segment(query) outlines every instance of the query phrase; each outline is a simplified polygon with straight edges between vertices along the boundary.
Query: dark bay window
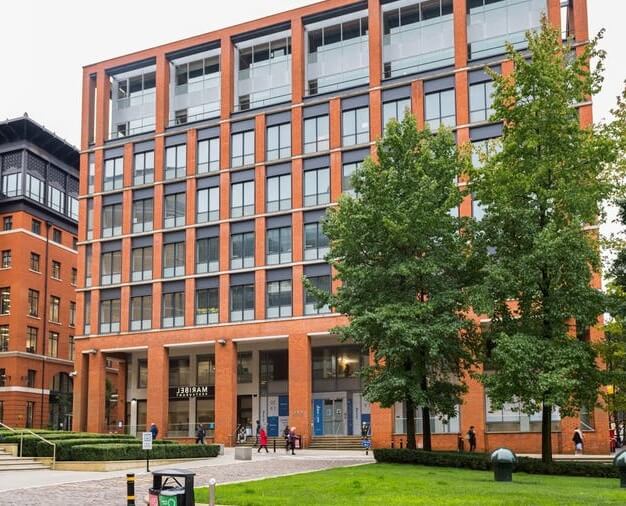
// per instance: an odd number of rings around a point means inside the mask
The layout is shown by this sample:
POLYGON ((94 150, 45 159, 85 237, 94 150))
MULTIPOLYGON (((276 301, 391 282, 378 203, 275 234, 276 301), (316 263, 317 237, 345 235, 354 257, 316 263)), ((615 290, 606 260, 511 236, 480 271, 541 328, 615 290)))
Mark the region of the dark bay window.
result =
POLYGON ((292 261, 292 237, 291 226, 286 226, 284 227, 268 229, 266 233, 266 263, 269 265, 285 263, 288 263, 292 261))
POLYGON ((131 297, 130 324, 130 330, 144 330, 152 328, 152 295, 145 295, 143 296, 135 296, 131 297))
POLYGON ((115 189, 119 189, 123 187, 123 157, 114 158, 105 160, 104 169, 104 175, 103 190, 106 191, 115 189))
POLYGON ((132 232, 147 232, 153 230, 153 198, 145 199, 133 201, 132 228, 132 232))
POLYGON ((254 145, 255 141, 254 130, 248 130, 248 131, 233 133, 231 136, 231 167, 238 167, 253 164, 255 152, 254 145))
POLYGON ((165 180, 170 180, 180 178, 186 176, 186 145, 184 144, 174 146, 170 146, 166 148, 165 159, 165 180))
POLYGON ((219 320, 219 287, 210 287, 196 290, 196 304, 195 319, 197 325, 217 324, 219 320))
POLYGON ((168 293, 163 293, 162 326, 164 328, 178 327, 184 325, 184 291, 168 293))
MULTIPOLYGON (((25 192, 26 196, 40 203, 44 203, 45 187, 45 183, 41 180, 27 173, 26 176, 26 183, 25 192)), ((92 189, 89 193, 93 193, 92 189)))
POLYGON ((198 151, 197 156, 197 170, 198 174, 219 171, 220 155, 220 150, 219 137, 215 138, 200 140, 197 147, 198 151))
POLYGON ((185 242, 172 243, 164 244, 163 249, 163 277, 170 277, 183 276, 185 273, 185 242))
POLYGON ((271 161, 291 157, 291 123, 285 123, 283 124, 268 126, 267 131, 266 160, 271 161))
POLYGON ((152 280, 153 249, 152 246, 145 246, 145 247, 132 248, 131 269, 131 281, 152 280))
POLYGON ((196 222, 201 223, 218 220, 219 218, 219 187, 214 187, 201 189, 197 191, 197 211, 196 222))
POLYGON ((111 252, 106 252, 101 255, 101 284, 104 285, 121 283, 121 251, 109 251, 111 252))
POLYGON ((284 174, 267 178, 266 203, 266 212, 273 212, 281 210, 286 210, 291 208, 291 174, 284 174))
POLYGON ((304 174, 304 207, 328 204, 330 201, 330 172, 329 168, 318 168, 320 169, 307 170, 304 174))
POLYGON ((237 352, 237 383, 251 383, 253 378, 253 359, 252 352, 237 352))
POLYGON ((273 318, 288 317, 292 315, 292 284, 291 280, 280 280, 278 281, 271 281, 267 283, 267 295, 266 310, 267 318, 273 318))
POLYGON ((170 228, 177 227, 185 225, 185 210, 186 202, 185 193, 177 193, 165 196, 164 211, 164 228, 170 228))
POLYGON ((267 351, 260 351, 259 355, 260 365, 260 378, 261 382, 280 381, 288 381, 288 350, 269 350, 267 351))
POLYGON ((231 217, 234 218, 252 215, 254 214, 255 192, 255 185, 254 180, 232 183, 231 186, 231 217))
POLYGON ((137 153, 134 155, 133 176, 133 181, 135 185, 139 185, 151 183, 154 181, 154 151, 145 151, 147 152, 137 153))
POLYGON ((253 267, 255 262, 254 261, 255 245, 254 232, 245 232, 241 233, 235 233, 231 235, 231 269, 237 269, 253 267))
POLYGON ((196 273, 200 273, 217 272, 219 269, 219 237, 209 237, 205 238, 197 239, 196 244, 196 273))
POLYGON ((328 114, 304 119, 304 153, 312 153, 320 151, 327 151, 329 148, 329 116, 328 114))

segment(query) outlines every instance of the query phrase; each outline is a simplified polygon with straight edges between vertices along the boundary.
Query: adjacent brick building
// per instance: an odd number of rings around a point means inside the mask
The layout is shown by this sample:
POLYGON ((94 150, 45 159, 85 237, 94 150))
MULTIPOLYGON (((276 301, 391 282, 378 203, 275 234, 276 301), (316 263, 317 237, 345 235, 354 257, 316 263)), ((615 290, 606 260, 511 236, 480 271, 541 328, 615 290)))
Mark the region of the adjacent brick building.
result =
MULTIPOLYGON (((334 289, 336 282, 323 258, 329 247, 319 225, 326 208, 350 187, 350 175, 371 152, 387 121, 411 110, 421 125, 454 127, 459 143, 478 143, 500 135, 501 125, 489 123, 491 81, 483 69, 486 63, 499 73, 512 71, 503 53, 506 39, 524 49, 524 31, 538 27, 542 11, 579 45, 588 40, 585 0, 415 0, 381 1, 330 0, 84 67, 81 155, 78 316, 74 429, 104 431, 104 382, 106 358, 121 359, 126 383, 119 396, 129 430, 140 431, 153 421, 169 436, 191 436, 197 423, 207 424, 214 440, 233 445, 237 425, 252 430, 257 419, 275 435, 288 425, 297 427, 307 445, 313 437, 360 434, 361 423, 370 423, 375 446, 401 440, 406 422, 402 404, 388 410, 365 402, 356 373, 369 357, 350 344, 340 344, 329 330, 346 319, 318 306, 303 289, 303 275, 322 288, 334 289)), ((505 444, 523 452, 539 450, 539 419, 505 409, 493 414, 481 385, 471 381, 471 389, 455 418, 444 423, 434 417, 434 446, 455 448, 457 434, 475 425, 480 449, 505 444)), ((585 415, 588 449, 606 450, 606 415, 599 411, 585 415)), ((573 419, 555 422, 555 449, 568 449, 573 419)), ((468 196, 458 211, 463 215, 480 215, 481 207, 468 196)), ((581 123, 591 120, 591 104, 580 105, 581 123)))

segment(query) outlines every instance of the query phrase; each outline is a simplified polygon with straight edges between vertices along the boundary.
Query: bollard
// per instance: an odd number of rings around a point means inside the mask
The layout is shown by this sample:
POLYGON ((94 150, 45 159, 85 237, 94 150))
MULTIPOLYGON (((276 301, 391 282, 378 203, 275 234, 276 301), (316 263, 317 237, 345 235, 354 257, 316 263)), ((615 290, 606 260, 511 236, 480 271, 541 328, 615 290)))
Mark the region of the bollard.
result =
POLYGON ((503 482, 511 482, 512 478, 513 466, 516 462, 516 456, 512 451, 506 448, 500 448, 491 453, 491 460, 494 471, 494 481, 503 482))
POLYGON ((273 452, 276 453, 276 439, 274 439, 273 442, 273 452))
POLYGON ((215 490, 216 480, 212 478, 209 481, 209 506, 215 506, 215 490))
POLYGON ((391 449, 394 449, 394 442, 392 439, 391 445, 391 449))
POLYGON ((620 488, 626 488, 626 451, 622 451, 615 455, 613 462, 614 466, 618 467, 620 478, 620 488))
POLYGON ((129 473, 126 475, 127 487, 127 506, 135 506, 135 476, 133 473, 129 473))
POLYGON ((400 449, 404 448, 403 447, 403 441, 401 438, 400 443, 400 449))

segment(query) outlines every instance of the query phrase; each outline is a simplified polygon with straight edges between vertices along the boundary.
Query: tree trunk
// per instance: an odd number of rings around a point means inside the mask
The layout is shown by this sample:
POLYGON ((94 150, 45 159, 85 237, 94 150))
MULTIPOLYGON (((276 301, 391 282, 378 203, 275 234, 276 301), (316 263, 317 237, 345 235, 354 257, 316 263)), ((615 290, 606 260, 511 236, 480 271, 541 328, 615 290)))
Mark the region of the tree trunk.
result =
POLYGON ((423 435, 423 449, 426 451, 432 451, 431 433, 430 418, 430 411, 428 407, 422 405, 422 413, 423 435))
POLYGON ((415 405, 412 400, 407 398, 406 401, 406 430, 407 440, 406 447, 409 449, 416 449, 416 438, 415 415, 415 405))
POLYGON ((544 403, 542 410, 542 461, 545 463, 552 463, 552 453, 551 430, 551 426, 552 406, 544 403))

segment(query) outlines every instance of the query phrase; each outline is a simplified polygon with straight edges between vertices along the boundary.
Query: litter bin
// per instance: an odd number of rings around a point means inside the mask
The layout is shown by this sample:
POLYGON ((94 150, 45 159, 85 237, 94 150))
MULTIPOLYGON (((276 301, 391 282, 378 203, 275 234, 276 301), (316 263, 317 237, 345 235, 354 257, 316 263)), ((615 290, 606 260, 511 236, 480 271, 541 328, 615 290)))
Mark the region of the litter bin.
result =
POLYGON ((626 450, 621 452, 614 457, 613 464, 618 468, 620 476, 620 488, 626 488, 626 450))
POLYGON ((150 506, 194 506, 195 502, 194 493, 194 481, 195 473, 182 469, 167 469, 153 472, 153 485, 149 492, 150 506))
POLYGON ((507 482, 512 481, 512 477, 513 465, 516 461, 516 456, 512 451, 506 448, 500 448, 491 453, 491 462, 493 463, 494 475, 494 481, 507 482))

